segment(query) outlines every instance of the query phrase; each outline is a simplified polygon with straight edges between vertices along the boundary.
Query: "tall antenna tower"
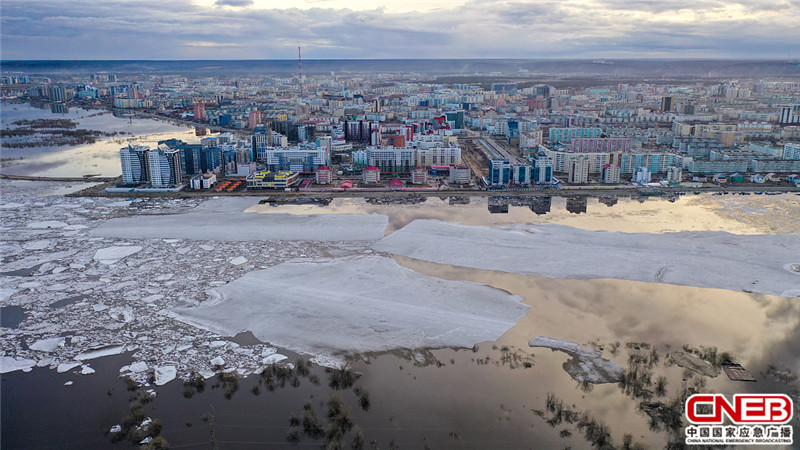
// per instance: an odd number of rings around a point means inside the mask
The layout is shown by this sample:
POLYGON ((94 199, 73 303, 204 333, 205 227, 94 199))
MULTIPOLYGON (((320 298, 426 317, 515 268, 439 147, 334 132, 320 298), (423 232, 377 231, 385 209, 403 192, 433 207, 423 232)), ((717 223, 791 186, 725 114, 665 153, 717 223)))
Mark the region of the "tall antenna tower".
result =
POLYGON ((302 94, 304 90, 302 75, 302 63, 301 48, 302 47, 298 46, 298 81, 300 85, 300 89, 301 93, 302 94))

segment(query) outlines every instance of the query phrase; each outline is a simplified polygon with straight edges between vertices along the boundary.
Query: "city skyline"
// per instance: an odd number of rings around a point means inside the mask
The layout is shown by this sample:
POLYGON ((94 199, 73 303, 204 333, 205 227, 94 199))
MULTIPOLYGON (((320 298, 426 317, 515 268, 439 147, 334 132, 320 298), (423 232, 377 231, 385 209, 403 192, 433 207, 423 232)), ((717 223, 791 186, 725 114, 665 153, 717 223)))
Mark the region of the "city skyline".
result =
POLYGON ((298 45, 302 46, 304 59, 575 58, 717 58, 780 59, 800 55, 800 24, 791 18, 800 16, 800 3, 780 0, 770 1, 743 0, 735 1, 701 0, 690 9, 681 2, 653 2, 642 0, 545 1, 519 2, 447 1, 431 6, 422 2, 306 1, 296 3, 293 8, 281 8, 278 2, 263 0, 209 0, 162 3, 142 2, 20 1, 2 2, 2 60, 142 59, 163 60, 204 59, 295 59, 298 45))

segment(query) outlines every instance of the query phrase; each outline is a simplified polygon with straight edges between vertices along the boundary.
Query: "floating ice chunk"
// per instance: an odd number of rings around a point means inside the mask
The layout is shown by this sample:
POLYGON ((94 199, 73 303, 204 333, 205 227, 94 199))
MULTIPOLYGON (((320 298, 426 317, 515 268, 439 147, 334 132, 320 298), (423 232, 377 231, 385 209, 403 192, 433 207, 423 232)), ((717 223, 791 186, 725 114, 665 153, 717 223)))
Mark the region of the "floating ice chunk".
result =
POLYGON ((178 243, 182 241, 182 239, 179 239, 171 238, 169 239, 164 239, 162 240, 166 243, 170 243, 170 244, 174 243, 178 243))
POLYGON ((444 280, 424 275, 401 266, 391 258, 373 256, 361 258, 340 259, 324 262, 300 262, 284 263, 268 269, 251 272, 239 279, 211 291, 222 297, 203 302, 197 307, 172 309, 171 316, 181 321, 223 336, 231 336, 249 330, 260 341, 308 355, 331 355, 341 352, 381 351, 400 348, 449 347, 471 347, 476 343, 497 339, 528 312, 529 307, 520 302, 523 298, 479 283, 444 280), (340 280, 351 280, 359 286, 356 290, 340 280))
POLYGON ((30 282, 23 283, 17 286, 20 288, 25 289, 31 288, 35 288, 43 286, 43 283, 39 281, 32 281, 30 282))
POLYGON ((59 373, 63 373, 71 370, 81 365, 79 362, 71 362, 69 363, 62 363, 57 366, 57 372, 59 373))
POLYGON ((175 250, 178 254, 183 255, 184 255, 190 252, 191 251, 191 247, 182 247, 175 250))
POLYGON ((142 246, 114 246, 97 250, 93 258, 95 260, 108 265, 112 264, 120 260, 136 253, 142 250, 142 246))
POLYGON ((75 357, 76 360, 87 360, 92 359, 119 354, 123 352, 126 346, 123 345, 117 345, 113 346, 109 346, 84 352, 80 354, 75 357))
POLYGON ((233 259, 229 260, 229 263, 233 265, 240 265, 245 263, 249 260, 248 259, 242 256, 238 256, 240 257, 231 258, 233 259))
POLYGON ((118 202, 113 202, 108 204, 107 206, 114 207, 126 207, 128 206, 133 202, 129 201, 116 201, 118 202))
POLYGON ((111 433, 118 433, 122 431, 122 429, 121 425, 117 424, 117 425, 112 426, 109 431, 111 433))
POLYGON ((88 226, 79 224, 72 224, 74 225, 69 225, 65 227, 64 226, 64 230, 77 230, 84 229, 88 228, 88 226))
POLYGON ((214 247, 210 245, 207 245, 203 244, 198 246, 205 251, 210 251, 214 250, 214 247))
POLYGON ((87 365, 83 365, 80 373, 83 375, 94 374, 96 371, 92 368, 87 365))
POLYGON ((72 381, 68 381, 64 383, 64 386, 69 386, 73 385, 74 382, 72 381))
POLYGON ((38 221, 36 222, 31 222, 27 224, 27 228, 38 229, 62 228, 63 228, 69 225, 65 222, 59 221, 38 221))
POLYGON ((108 312, 109 316, 114 319, 124 323, 128 323, 132 322, 135 318, 134 314, 130 308, 111 308, 108 312))
POLYGON ((48 240, 38 240, 26 242, 23 246, 24 249, 29 250, 40 250, 45 249, 52 246, 52 241, 48 240))
POLYGON ((280 354, 274 354, 264 358, 262 361, 263 364, 268 365, 277 363, 282 361, 288 359, 288 357, 284 355, 280 354))
POLYGON ((13 295, 18 292, 18 289, 6 288, 0 288, 0 301, 5 300, 9 298, 13 295))
POLYGON ((32 350, 48 352, 52 352, 59 348, 63 346, 65 342, 65 338, 61 337, 54 337, 52 338, 42 339, 35 342, 29 345, 29 348, 32 350))
POLYGON ((225 346, 227 343, 228 345, 228 341, 213 341, 209 343, 209 347, 213 348, 217 348, 225 346))
POLYGON ((144 372, 148 370, 148 365, 144 362, 139 361, 134 363, 129 366, 129 371, 135 373, 139 373, 144 372))
POLYGON ((36 365, 36 361, 29 359, 16 359, 12 357, 6 356, 0 356, 0 373, 5 373, 12 372, 18 370, 29 370, 36 365))
POLYGON ((219 357, 216 357, 210 361, 210 364, 214 366, 223 366, 225 363, 224 359, 222 357, 218 356, 219 357))
POLYGON ((100 304, 96 304, 92 306, 92 309, 96 312, 100 312, 109 309, 109 306, 101 303, 100 304))
POLYGON ((40 360, 36 365, 38 367, 44 367, 48 366, 54 362, 55 361, 54 358, 50 357, 40 360))
POLYGON ((142 302, 147 303, 151 303, 164 298, 164 295, 158 294, 154 294, 149 296, 148 296, 141 299, 142 302))
POLYGON ((0 209, 15 209, 20 208, 26 206, 24 205, 25 204, 9 202, 11 203, 6 203, 0 204, 0 209))
POLYGON ((171 381, 176 378, 177 374, 177 368, 174 366, 163 366, 154 368, 155 379, 154 383, 158 386, 161 386, 171 381))

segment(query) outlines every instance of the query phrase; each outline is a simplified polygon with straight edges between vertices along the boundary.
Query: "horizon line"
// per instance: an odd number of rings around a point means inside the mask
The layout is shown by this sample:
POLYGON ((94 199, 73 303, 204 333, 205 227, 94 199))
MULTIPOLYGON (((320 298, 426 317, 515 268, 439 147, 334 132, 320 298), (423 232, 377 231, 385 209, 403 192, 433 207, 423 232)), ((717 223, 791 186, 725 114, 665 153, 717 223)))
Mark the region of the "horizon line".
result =
MULTIPOLYGON (((611 58, 603 57, 584 58, 532 57, 523 58, 515 57, 468 57, 464 58, 304 58, 303 61, 437 61, 460 61, 465 60, 470 61, 493 60, 548 61, 639 61, 666 60, 677 61, 751 61, 800 62, 800 58, 726 58, 704 57, 615 57, 611 58)), ((0 59, 0 63, 37 62, 127 62, 137 61, 160 62, 185 62, 208 61, 222 62, 231 61, 287 61, 296 62, 297 58, 246 58, 244 59, 8 59, 10 60, 0 59)))

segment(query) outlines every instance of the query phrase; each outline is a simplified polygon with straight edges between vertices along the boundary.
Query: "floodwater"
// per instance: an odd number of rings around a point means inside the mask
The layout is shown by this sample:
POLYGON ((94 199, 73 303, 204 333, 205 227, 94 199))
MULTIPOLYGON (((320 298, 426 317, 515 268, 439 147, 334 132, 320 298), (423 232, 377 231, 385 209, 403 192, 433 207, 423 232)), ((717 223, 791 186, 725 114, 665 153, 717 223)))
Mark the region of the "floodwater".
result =
POLYGON ((576 215, 567 209, 568 197, 545 197, 537 203, 538 197, 512 200, 487 197, 471 197, 468 204, 451 204, 449 198, 429 197, 426 201, 411 205, 372 204, 361 198, 336 198, 327 206, 312 204, 272 206, 268 204, 255 205, 245 211, 257 213, 322 214, 383 214, 389 217, 387 235, 418 219, 431 219, 463 223, 469 225, 494 225, 540 223, 553 223, 589 230, 647 233, 658 233, 688 231, 723 231, 735 234, 764 234, 800 233, 800 196, 793 194, 763 196, 716 196, 709 194, 680 196, 674 203, 658 197, 583 198, 585 211, 576 215), (507 213, 490 213, 490 205, 507 204, 507 213), (546 212, 538 206, 543 202, 547 205, 546 212), (745 210, 740 214, 731 214, 735 209, 745 210), (513 206, 527 201, 531 205, 513 206))
MULTIPOLYGON (((666 431, 653 431, 638 406, 641 400, 625 393, 615 384, 596 385, 589 390, 570 378, 561 365, 570 358, 562 353, 526 346, 531 337, 542 335, 605 347, 604 356, 627 368, 628 343, 648 343, 662 356, 651 372, 668 380, 663 402, 677 396, 701 377, 686 375, 682 369, 667 362, 666 354, 685 345, 715 347, 729 352, 760 381, 756 383, 731 382, 723 374, 707 381, 704 392, 738 393, 749 392, 790 392, 798 386, 782 384, 765 375, 770 365, 797 373, 800 367, 800 300, 727 291, 614 280, 557 280, 448 266, 398 257, 399 264, 443 279, 476 281, 523 296, 532 310, 496 342, 482 343, 474 349, 439 349, 423 352, 396 351, 359 357, 352 366, 363 375, 356 383, 370 394, 370 409, 362 411, 352 390, 342 390, 352 420, 363 432, 367 442, 375 440, 382 449, 391 444, 406 448, 455 448, 586 448, 590 446, 576 425, 564 422, 551 426, 545 404, 549 393, 563 400, 565 407, 583 413, 607 426, 613 443, 621 446, 624 434, 651 448, 662 448, 670 437, 666 431), (622 346, 615 354, 608 346, 617 341, 622 346), (507 356, 516 354, 520 359, 515 365, 507 356), (525 368, 522 361, 532 361, 532 367, 525 368)), ((18 372, 3 375, 3 448, 23 448, 27 446, 88 443, 103 447, 104 431, 120 421, 127 412, 125 385, 116 378, 116 368, 130 361, 122 355, 92 361, 98 373, 83 377, 37 368, 30 375, 18 372), (65 423, 75 427, 79 432, 71 436, 65 423), (56 421, 51 413, 59 411, 66 414, 56 421), (74 386, 62 386, 67 379, 76 381, 74 386)), ((214 407, 217 440, 222 448, 289 448, 286 438, 291 414, 301 415, 303 403, 310 399, 321 418, 326 414, 324 405, 331 393, 324 370, 317 367, 312 370, 322 381, 318 387, 300 376, 300 386, 252 393, 258 375, 239 380, 238 389, 229 399, 209 380, 204 391, 185 399, 180 381, 157 388, 158 397, 145 408, 145 414, 164 422, 163 435, 173 448, 210 446, 210 425, 203 420, 214 407)), ((320 442, 306 437, 300 443, 320 442)))
POLYGON ((65 177, 77 177, 89 174, 97 174, 104 177, 117 176, 121 173, 119 149, 132 142, 153 146, 160 140, 176 138, 189 142, 197 142, 193 129, 150 119, 116 117, 106 110, 87 110, 72 107, 68 113, 60 114, 54 113, 47 109, 39 109, 27 104, 1 103, 0 108, 0 126, 7 129, 14 122, 20 120, 49 119, 68 119, 80 123, 77 128, 126 133, 111 138, 99 137, 95 143, 73 146, 62 146, 15 148, 2 148, 2 172, 6 174, 19 175, 65 177))

